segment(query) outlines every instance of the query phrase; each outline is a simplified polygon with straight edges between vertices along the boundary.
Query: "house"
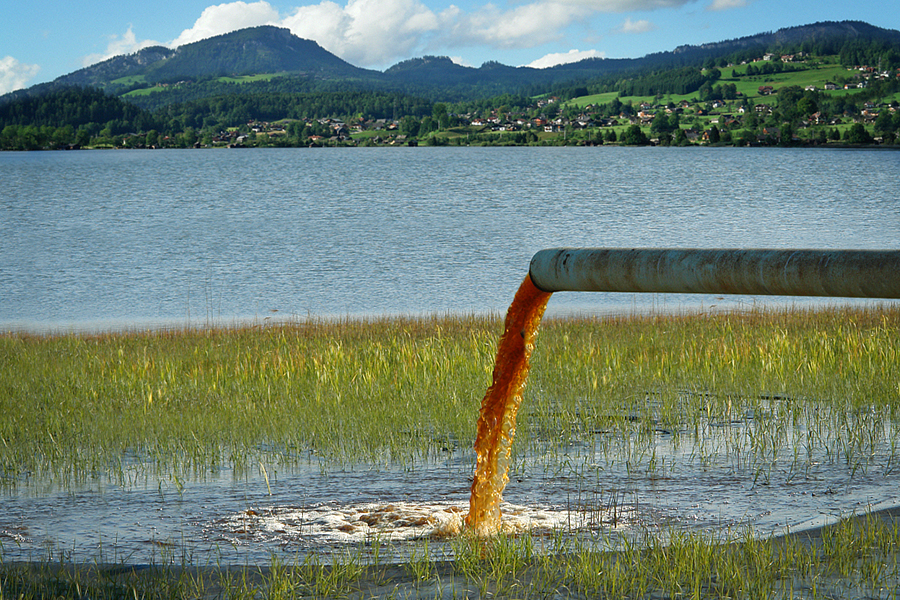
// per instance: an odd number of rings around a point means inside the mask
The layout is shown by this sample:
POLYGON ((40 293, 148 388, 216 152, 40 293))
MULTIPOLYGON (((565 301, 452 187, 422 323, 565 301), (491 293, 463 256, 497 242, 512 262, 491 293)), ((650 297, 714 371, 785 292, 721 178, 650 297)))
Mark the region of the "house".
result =
POLYGON ((758 89, 758 93, 761 95, 770 95, 774 93, 775 93, 774 88, 771 86, 760 86, 758 89))
POLYGON ((776 142, 780 142, 781 137, 781 133, 780 128, 776 127, 764 127, 760 136, 758 135, 759 141, 765 141, 769 138, 773 138, 776 142))

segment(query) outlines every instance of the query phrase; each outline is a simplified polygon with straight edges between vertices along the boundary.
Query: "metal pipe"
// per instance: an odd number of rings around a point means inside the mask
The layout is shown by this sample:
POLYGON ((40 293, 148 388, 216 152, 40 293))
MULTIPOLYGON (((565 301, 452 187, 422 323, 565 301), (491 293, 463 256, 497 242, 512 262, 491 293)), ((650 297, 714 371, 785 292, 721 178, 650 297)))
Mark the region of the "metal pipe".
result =
POLYGON ((900 298, 900 250, 671 249, 561 248, 540 250, 532 258, 529 272, 533 283, 545 292, 579 291, 681 293, 887 298, 900 298))

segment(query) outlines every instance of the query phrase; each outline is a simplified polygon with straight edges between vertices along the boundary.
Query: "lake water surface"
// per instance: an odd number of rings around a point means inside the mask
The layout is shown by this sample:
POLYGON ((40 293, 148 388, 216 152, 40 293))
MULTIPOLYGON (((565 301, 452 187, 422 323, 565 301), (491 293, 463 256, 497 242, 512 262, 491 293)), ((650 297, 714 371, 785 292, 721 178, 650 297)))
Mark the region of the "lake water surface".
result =
MULTIPOLYGON (((44 332, 220 324, 262 319, 436 313, 505 312, 537 249, 559 246, 645 247, 900 248, 900 152, 839 150, 600 148, 275 149, 231 151, 120 151, 0 153, 0 329, 44 332)), ((8 559, 95 558, 117 562, 260 562, 276 552, 294 553, 360 539, 334 522, 375 502, 385 506, 431 503, 433 511, 466 504, 473 455, 467 448, 432 463, 392 468, 361 465, 343 470, 311 462, 285 471, 233 472, 230 467, 195 481, 150 476, 139 467, 117 479, 103 476, 75 487, 29 479, 4 493, 0 527, 0 553, 8 559)), ((861 471, 826 456, 811 457, 801 479, 791 462, 769 467, 763 483, 755 469, 707 448, 725 435, 743 435, 755 425, 750 420, 678 445, 667 432, 657 432, 652 449, 667 467, 643 474, 607 468, 589 439, 566 468, 544 469, 539 457, 523 462, 504 496, 511 502, 544 510, 551 518, 616 520, 605 512, 579 512, 579 505, 603 506, 619 512, 622 525, 669 523, 721 529, 751 525, 763 533, 812 525, 850 512, 899 504, 894 424, 887 423, 879 445, 861 471)), ((608 312, 739 307, 778 299, 558 293, 551 300, 549 312, 608 312)))
MULTIPOLYGON (((557 148, 273 149, 237 151, 112 151, 0 153, 0 328, 44 331, 217 324, 272 318, 460 312, 504 312, 537 249, 560 246, 646 247, 897 248, 900 244, 900 152, 796 149, 557 148)), ((554 295, 549 310, 599 312, 739 305, 760 299, 563 293, 554 295)))

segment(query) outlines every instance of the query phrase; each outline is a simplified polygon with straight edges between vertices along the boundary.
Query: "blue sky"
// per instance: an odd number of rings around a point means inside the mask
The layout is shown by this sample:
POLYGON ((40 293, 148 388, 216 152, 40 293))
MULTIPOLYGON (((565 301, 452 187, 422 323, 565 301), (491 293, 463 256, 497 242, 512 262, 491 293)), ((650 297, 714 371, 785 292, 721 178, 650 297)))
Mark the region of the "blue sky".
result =
POLYGON ((127 54, 156 43, 172 47, 249 26, 272 24, 289 28, 297 35, 314 41, 354 65, 382 70, 402 60, 425 55, 446 55, 463 65, 478 66, 491 59, 509 65, 549 66, 586 57, 632 58, 689 44, 719 41, 818 21, 861 20, 883 28, 900 29, 900 2, 851 3, 846 0, 793 1, 783 0, 493 0, 271 0, 212 3, 208 0, 147 0, 139 3, 120 0, 81 0, 72 3, 55 0, 0 0, 0 19, 5 24, 0 38, 0 93, 48 81, 114 55, 127 54))

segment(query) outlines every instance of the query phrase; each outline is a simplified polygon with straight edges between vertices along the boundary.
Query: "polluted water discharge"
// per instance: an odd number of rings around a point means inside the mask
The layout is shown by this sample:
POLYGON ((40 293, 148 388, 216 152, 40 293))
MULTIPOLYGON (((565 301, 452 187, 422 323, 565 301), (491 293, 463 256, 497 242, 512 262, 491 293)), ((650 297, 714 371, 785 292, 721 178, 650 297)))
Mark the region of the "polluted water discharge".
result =
POLYGON ((527 275, 517 292, 505 318, 504 331, 499 341, 491 383, 481 404, 475 444, 476 462, 468 513, 456 505, 408 503, 345 505, 337 508, 328 506, 301 510, 292 509, 249 510, 219 521, 228 533, 264 536, 267 532, 281 535, 288 539, 301 536, 309 540, 319 539, 325 542, 358 542, 376 536, 398 541, 427 538, 442 539, 469 531, 480 537, 503 534, 548 532, 572 524, 571 513, 503 503, 502 494, 507 483, 517 412, 521 403, 529 368, 529 361, 542 317, 551 294, 538 289, 527 275))
POLYGON ((511 502, 502 501, 509 475, 511 448, 535 336, 550 294, 537 289, 527 275, 509 308, 498 346, 492 381, 484 397, 477 425, 474 475, 466 508, 463 492, 472 459, 470 451, 456 454, 442 465, 418 465, 413 469, 367 471, 363 468, 325 472, 317 469, 288 469, 272 481, 227 481, 227 477, 171 488, 162 481, 157 492, 149 481, 145 490, 103 484, 99 494, 93 490, 58 492, 59 501, 23 494, 10 503, 6 518, 0 516, 0 539, 7 557, 34 559, 46 554, 88 557, 92 547, 134 560, 175 560, 180 551, 202 561, 240 562, 265 560, 270 552, 332 552, 343 546, 366 544, 372 541, 398 542, 433 541, 443 555, 453 551, 446 543, 459 534, 473 533, 481 537, 502 534, 550 535, 561 530, 608 530, 632 524, 636 518, 631 503, 620 498, 607 510, 594 504, 584 511, 571 498, 576 490, 554 490, 556 483, 566 481, 540 468, 519 484, 511 502))
POLYGON ((507 483, 512 443, 516 426, 516 414, 521 403, 535 337, 550 294, 535 287, 527 275, 509 308, 498 347, 491 385, 482 401, 475 444, 476 462, 468 514, 456 504, 391 503, 289 508, 251 509, 219 520, 214 524, 227 536, 245 535, 262 538, 276 534, 285 540, 302 538, 309 541, 354 543, 377 537, 398 541, 421 539, 443 539, 468 531, 482 537, 503 533, 548 532, 571 524, 571 513, 503 503, 502 494, 507 483))
POLYGON ((515 432, 517 412, 521 402, 538 327, 551 294, 537 289, 528 274, 521 285, 507 313, 503 333, 499 342, 492 383, 483 400, 478 421, 476 443, 476 466, 466 524, 478 536, 494 535, 501 530, 501 508, 502 493, 507 483, 512 443, 515 432))

